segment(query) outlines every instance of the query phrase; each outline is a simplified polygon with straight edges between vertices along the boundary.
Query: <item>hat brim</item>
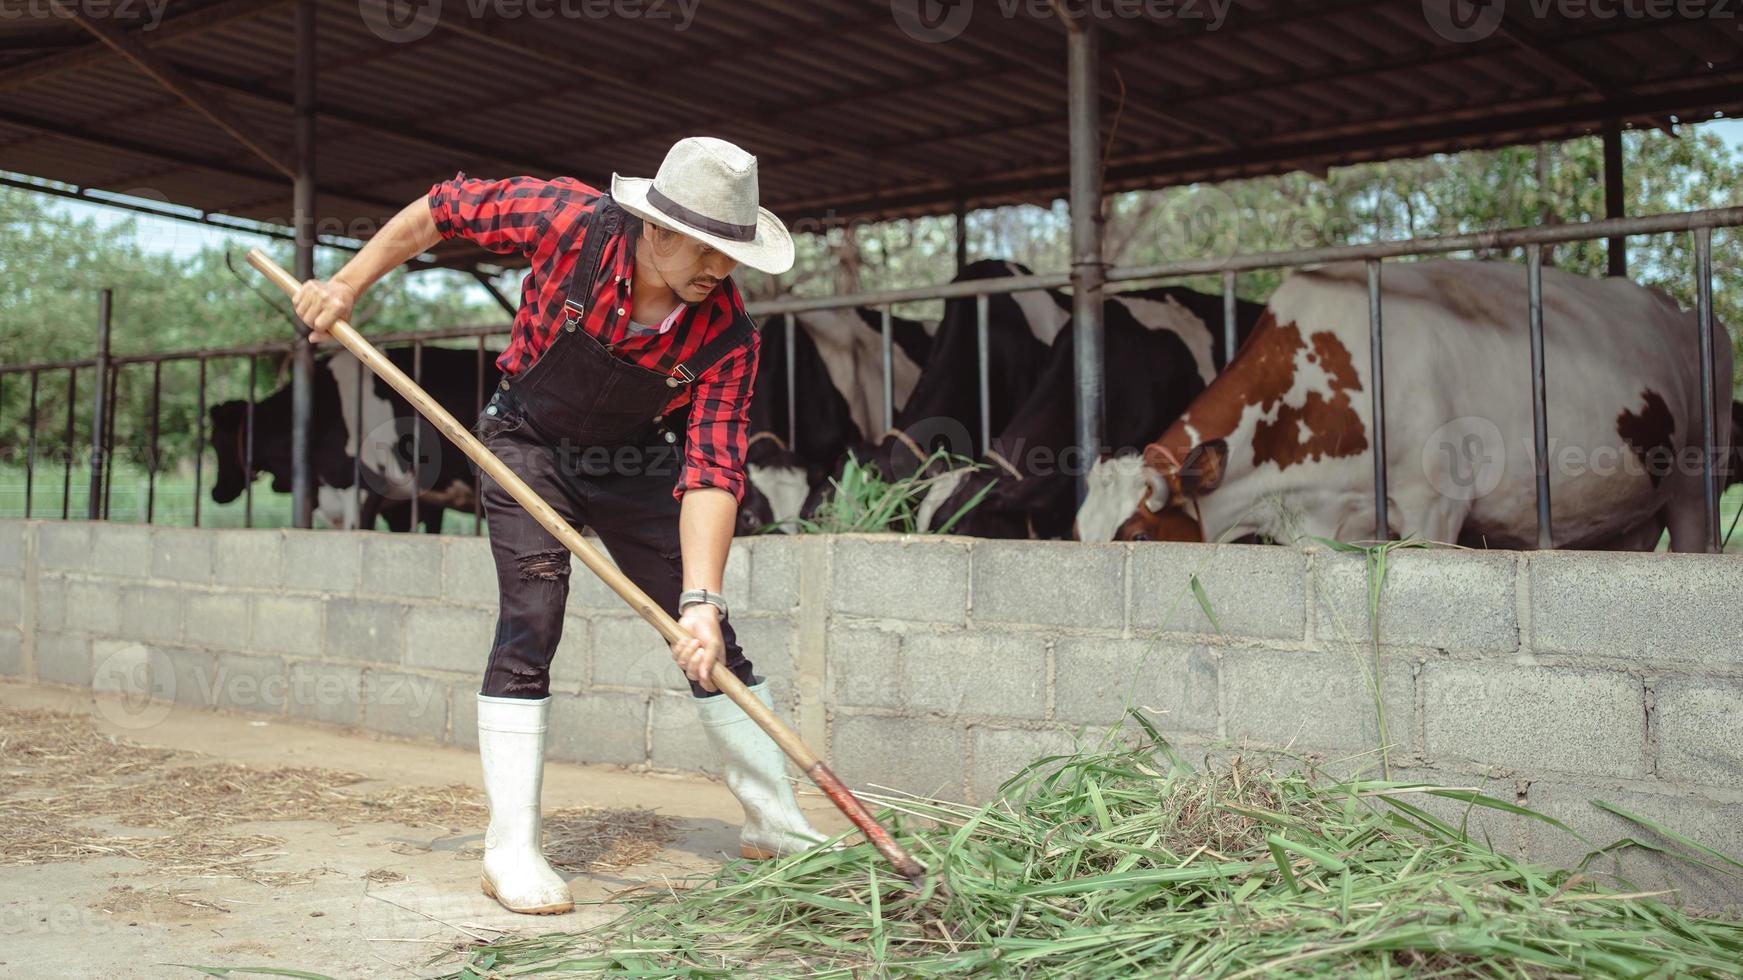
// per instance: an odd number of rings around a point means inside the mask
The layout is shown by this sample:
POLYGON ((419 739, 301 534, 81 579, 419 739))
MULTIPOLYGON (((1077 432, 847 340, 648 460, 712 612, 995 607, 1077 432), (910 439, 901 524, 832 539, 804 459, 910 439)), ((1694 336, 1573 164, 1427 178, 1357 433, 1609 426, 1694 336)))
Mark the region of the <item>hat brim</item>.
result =
POLYGON ((699 240, 717 249, 741 264, 771 275, 778 275, 791 269, 794 263, 794 246, 790 234, 780 219, 767 209, 759 207, 756 234, 752 241, 743 242, 721 237, 690 226, 653 209, 648 202, 648 192, 654 181, 650 178, 626 178, 614 173, 611 182, 611 195, 614 201, 626 211, 658 226, 699 240))

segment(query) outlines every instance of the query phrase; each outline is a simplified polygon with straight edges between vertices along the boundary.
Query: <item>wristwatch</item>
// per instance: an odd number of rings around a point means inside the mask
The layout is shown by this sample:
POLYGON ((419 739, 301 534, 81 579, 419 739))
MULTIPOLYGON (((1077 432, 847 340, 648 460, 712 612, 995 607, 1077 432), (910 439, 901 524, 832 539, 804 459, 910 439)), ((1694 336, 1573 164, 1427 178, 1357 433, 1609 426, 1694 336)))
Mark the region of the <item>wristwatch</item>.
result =
POLYGON ((721 620, 725 621, 729 616, 728 606, 724 597, 718 593, 699 588, 683 591, 680 595, 678 603, 680 615, 684 613, 690 605, 705 603, 715 606, 719 611, 721 620))

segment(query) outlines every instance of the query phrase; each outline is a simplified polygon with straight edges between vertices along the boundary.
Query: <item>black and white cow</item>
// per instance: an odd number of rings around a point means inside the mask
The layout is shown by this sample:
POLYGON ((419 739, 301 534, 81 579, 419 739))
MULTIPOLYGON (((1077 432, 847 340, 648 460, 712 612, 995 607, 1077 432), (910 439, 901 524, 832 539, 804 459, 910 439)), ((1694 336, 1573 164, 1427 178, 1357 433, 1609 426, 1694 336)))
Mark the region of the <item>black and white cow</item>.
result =
MULTIPOLYGON (((1537 547, 1534 445, 1525 269, 1513 263, 1441 260, 1388 265, 1381 296, 1386 336, 1388 527, 1375 528, 1366 276, 1359 262, 1294 274, 1275 292, 1260 323, 1231 366, 1140 453, 1097 462, 1076 526, 1081 539, 1220 540, 1259 534, 1286 543, 1313 536, 1349 540, 1407 536, 1479 547, 1537 547)), ((1668 525, 1674 551, 1704 551, 1706 540, 1701 467, 1701 394, 1697 318, 1663 293, 1620 278, 1595 280, 1545 268, 1542 281, 1554 545, 1567 548, 1652 549, 1668 525)), ((1731 406, 1732 349, 1724 327, 1715 324, 1716 378, 1713 411, 1721 424, 1731 406)), ((1731 459, 1731 425, 1717 425, 1720 461, 1731 459)))
MULTIPOLYGON (((332 526, 374 528, 378 515, 394 531, 410 531, 411 497, 417 487, 419 522, 430 532, 439 532, 445 509, 472 511, 475 501, 469 460, 448 442, 399 395, 346 351, 317 359, 313 379, 311 460, 320 518, 332 526), (419 464, 413 467, 413 426, 418 426, 419 464), (358 469, 363 477, 362 494, 352 492, 358 469)), ((260 473, 271 474, 273 491, 284 493, 291 490, 291 388, 287 386, 255 403, 250 467, 246 401, 234 400, 211 407, 211 444, 219 467, 211 498, 220 504, 235 500, 260 473)), ((455 417, 467 423, 477 414, 477 354, 469 351, 425 347, 422 360, 421 385, 455 417)), ((413 351, 401 348, 386 352, 389 360, 409 374, 413 371, 413 351)), ((487 364, 486 380, 494 376, 494 368, 487 364)))
MULTIPOLYGON (((984 454, 985 469, 959 469, 938 478, 919 507, 917 526, 933 530, 962 513, 953 532, 985 537, 1069 538, 1076 504, 1076 481, 1094 458, 1075 458, 1075 342, 1071 329, 1062 330, 1030 398, 984 454), (973 509, 963 510, 985 490, 985 495, 973 509)), ((1222 298, 1176 286, 1107 296, 1104 306, 1105 442, 1116 449, 1135 450, 1173 421, 1227 364, 1222 298)), ((1237 345, 1248 336, 1265 308, 1257 303, 1239 302, 1236 311, 1237 345)))
MULTIPOLYGON (((942 446, 959 455, 974 457, 982 453, 978 339, 976 298, 968 297, 948 300, 928 357, 911 394, 896 415, 894 430, 851 450, 853 456, 889 481, 914 475, 923 460, 915 451, 928 455, 942 446)), ((991 295, 988 300, 988 348, 989 432, 1001 432, 1028 398, 1048 359, 1051 345, 1070 319, 1069 298, 1055 289, 991 295)), ((959 282, 1030 275, 1028 267, 1007 260, 984 260, 967 265, 954 281, 959 282)), ((837 475, 845 464, 844 459, 834 468, 837 475)))
MULTIPOLYGON (((747 484, 738 517, 738 534, 754 533, 772 525, 785 530, 845 450, 882 430, 883 411, 881 314, 864 308, 798 313, 794 341, 794 398, 799 410, 798 425, 789 426, 788 363, 784 316, 767 317, 750 413, 750 443, 746 458, 747 484)), ((899 407, 913 390, 932 340, 925 323, 892 316, 892 370, 894 403, 899 407)))

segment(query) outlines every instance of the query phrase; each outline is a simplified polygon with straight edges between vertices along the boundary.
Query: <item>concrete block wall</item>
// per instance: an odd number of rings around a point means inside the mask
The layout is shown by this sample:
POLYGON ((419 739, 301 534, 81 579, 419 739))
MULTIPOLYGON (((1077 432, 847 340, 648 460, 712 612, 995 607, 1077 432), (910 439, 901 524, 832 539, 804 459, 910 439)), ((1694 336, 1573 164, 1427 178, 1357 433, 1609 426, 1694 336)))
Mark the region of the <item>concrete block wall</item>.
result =
MULTIPOLYGON (((1339 773, 1379 770, 1379 690, 1394 778, 1478 788, 1547 812, 1600 843, 1648 834, 1591 805, 1602 798, 1735 855, 1743 855, 1743 632, 1736 628, 1743 564, 1732 557, 1403 550, 1391 554, 1373 649, 1366 559, 1327 551, 1237 546, 982 541, 941 537, 847 536, 739 539, 725 583, 742 644, 773 685, 783 713, 850 783, 981 800, 1031 758, 1070 750, 1080 734, 1098 735, 1132 706, 1145 712, 1188 755, 1284 752, 1339 773), (1189 585, 1195 575, 1211 608, 1208 616, 1189 585)), ((474 695, 494 625, 496 579, 484 540, 322 532, 169 529, 83 523, 0 521, 0 674, 59 684, 154 693, 159 701, 127 703, 144 720, 168 702, 253 711, 471 747, 474 695)), ((553 757, 575 761, 706 772, 713 764, 683 683, 656 634, 578 566, 554 678, 553 757)), ((1532 820, 1443 807, 1503 848, 1546 861, 1576 861, 1588 847, 1532 820)), ((1645 887, 1680 881, 1694 900, 1743 905, 1743 889, 1635 854, 1607 862, 1645 887)))

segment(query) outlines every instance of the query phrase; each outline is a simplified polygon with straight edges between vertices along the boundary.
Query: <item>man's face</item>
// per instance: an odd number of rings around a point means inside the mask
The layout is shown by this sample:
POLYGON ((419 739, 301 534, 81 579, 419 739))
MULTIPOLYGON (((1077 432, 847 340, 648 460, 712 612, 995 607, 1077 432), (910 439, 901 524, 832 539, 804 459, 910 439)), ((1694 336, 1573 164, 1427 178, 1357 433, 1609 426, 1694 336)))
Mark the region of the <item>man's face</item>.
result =
POLYGON ((703 301, 722 280, 733 272, 738 262, 718 250, 693 238, 645 223, 643 245, 650 264, 659 276, 685 303, 694 304, 703 301))

